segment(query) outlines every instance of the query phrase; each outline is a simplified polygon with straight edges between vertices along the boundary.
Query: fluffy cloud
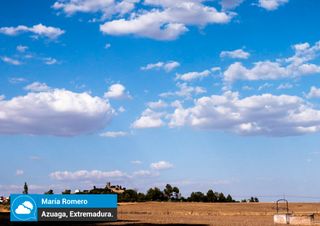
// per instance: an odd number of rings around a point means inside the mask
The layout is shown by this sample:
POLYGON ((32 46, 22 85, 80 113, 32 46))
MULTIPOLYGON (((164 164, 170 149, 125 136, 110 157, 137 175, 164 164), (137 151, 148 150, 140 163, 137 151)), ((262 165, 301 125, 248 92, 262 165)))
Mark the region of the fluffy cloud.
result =
POLYGON ((157 100, 159 101, 151 102, 147 103, 147 106, 152 109, 155 109, 164 108, 168 106, 168 104, 162 100, 157 100))
POLYGON ((16 65, 20 65, 23 63, 18 60, 5 56, 2 57, 0 57, 0 59, 4 62, 8 64, 14 65, 18 66, 16 65))
POLYGON ((33 33, 35 37, 46 37, 50 39, 55 39, 65 33, 65 31, 59 28, 49 26, 41 25, 43 24, 39 24, 31 27, 28 27, 24 25, 20 25, 16 27, 1 27, 0 29, 0 33, 11 36, 14 36, 19 34, 28 32, 33 33))
POLYGON ((250 54, 250 53, 245 51, 242 49, 236 49, 238 50, 228 51, 223 51, 220 53, 220 57, 223 58, 242 59, 246 59, 249 58, 250 54))
POLYGON ((307 94, 307 98, 320 98, 320 88, 318 88, 314 86, 313 85, 310 89, 309 93, 307 94))
POLYGON ((121 131, 106 131, 108 132, 101 133, 100 136, 103 137, 114 138, 127 136, 128 134, 127 132, 121 131))
MULTIPOLYGON (((94 170, 88 171, 90 170, 67 171, 56 171, 49 174, 49 178, 60 181, 95 181, 104 180, 102 181, 109 180, 124 180, 135 179, 139 177, 149 177, 160 176, 159 171, 172 168, 173 166, 170 162, 161 161, 156 163, 152 163, 150 166, 152 170, 140 170, 129 173, 124 172, 119 170, 108 171, 94 170)), ((141 164, 141 161, 134 161, 139 163, 133 163, 135 164, 141 164)))
POLYGON ((102 18, 108 18, 115 14, 118 14, 123 15, 130 12, 134 9, 135 5, 135 3, 139 2, 139 0, 120 0, 122 1, 116 0, 118 1, 112 0, 57 0, 52 7, 57 10, 61 10, 66 14, 70 16, 76 13, 98 13, 96 12, 102 13, 102 18))
POLYGON ((148 170, 141 170, 133 172, 133 176, 144 177, 158 176, 160 174, 153 172, 152 172, 148 170))
POLYGON ((52 172, 50 175, 51 178, 57 180, 89 180, 98 180, 102 179, 107 180, 105 179, 119 178, 123 178, 127 177, 127 174, 123 172, 118 170, 112 171, 106 171, 94 170, 90 171, 86 170, 81 170, 72 172, 68 171, 60 171, 52 172))
POLYGON ((259 80, 273 80, 289 78, 318 73, 320 73, 320 66, 313 64, 309 64, 305 63, 300 65, 291 64, 287 66, 282 66, 279 62, 264 61, 260 61, 253 64, 255 65, 251 68, 245 67, 242 63, 238 62, 231 64, 224 73, 224 77, 225 81, 230 82, 237 80, 252 80, 250 81, 259 80))
POLYGON ((211 74, 211 71, 207 70, 205 70, 201 72, 190 72, 183 74, 178 74, 176 75, 176 79, 188 82, 193 80, 200 79, 207 77, 211 74))
POLYGON ((24 96, 18 96, 8 100, 0 100, 0 134, 20 134, 43 135, 66 136, 73 136, 83 134, 92 133, 105 127, 113 116, 114 111, 107 101, 99 97, 94 97, 87 93, 75 93, 67 90, 53 89, 49 91, 36 93, 32 92, 27 94, 24 96))
POLYGON ((175 61, 170 61, 168 62, 160 62, 149 64, 145 66, 141 67, 141 70, 147 70, 158 69, 162 69, 166 71, 167 72, 169 72, 180 66, 180 63, 175 61))
POLYGON ((289 0, 259 0, 259 1, 258 5, 263 8, 269 11, 275 10, 279 8, 280 6, 285 4, 289 2, 289 0))
POLYGON ((253 67, 248 68, 241 63, 240 62, 236 62, 230 65, 224 73, 224 80, 228 82, 232 82, 236 80, 275 80, 279 79, 292 78, 311 74, 320 73, 320 66, 309 62, 313 60, 319 55, 320 49, 320 42, 316 42, 314 46, 310 46, 309 42, 295 45, 293 47, 295 54, 289 58, 279 59, 275 61, 265 60, 267 61, 259 61, 254 63, 253 67))
POLYGON ((43 62, 48 65, 52 65, 57 64, 59 63, 57 59, 50 57, 45 57, 47 58, 43 58, 43 62))
POLYGON ((178 86, 179 90, 174 92, 168 92, 162 93, 161 92, 160 97, 176 97, 174 96, 183 97, 188 99, 192 98, 193 95, 197 95, 201 94, 206 93, 206 91, 203 87, 197 86, 190 86, 185 83, 177 83, 177 88, 178 86))
POLYGON ((320 41, 318 41, 312 46, 308 43, 299 43, 292 46, 292 48, 295 52, 295 54, 293 56, 286 59, 284 60, 287 62, 297 65, 310 61, 318 57, 319 56, 320 48, 320 41))
POLYGON ((37 92, 49 91, 51 89, 48 85, 47 87, 47 84, 38 82, 33 82, 35 83, 32 83, 26 86, 24 89, 28 91, 37 92))
POLYGON ((207 24, 216 23, 220 24, 227 23, 231 20, 232 15, 225 12, 219 12, 213 7, 204 5, 201 1, 185 0, 172 1, 162 0, 145 0, 144 4, 152 8, 148 10, 142 10, 141 12, 137 12, 131 15, 130 19, 123 19, 125 18, 109 21, 100 26, 100 29, 103 33, 113 35, 133 35, 150 38, 158 40, 172 40, 176 39, 188 30, 187 26, 198 26, 205 27, 207 24))
POLYGON ((163 170, 173 168, 173 164, 169 163, 171 162, 163 161, 158 161, 160 162, 151 163, 150 165, 151 169, 159 170, 163 170))
POLYGON ((118 83, 110 86, 108 90, 104 95, 105 98, 110 99, 124 99, 131 98, 130 94, 127 92, 125 86, 119 83, 118 83))
POLYGON ((139 129, 152 128, 156 128, 164 126, 164 122, 163 122, 162 118, 164 115, 164 113, 162 113, 156 112, 148 108, 142 114, 132 125, 133 128, 139 129))
POLYGON ((174 127, 189 126, 202 129, 228 131, 234 132, 243 135, 256 135, 279 136, 301 135, 302 134, 320 132, 320 110, 315 109, 308 103, 299 97, 295 96, 284 95, 276 96, 271 94, 267 94, 251 96, 241 99, 238 93, 233 93, 229 91, 220 96, 214 95, 200 98, 194 102, 194 106, 187 108, 177 107, 174 112, 170 117, 170 121, 169 126, 174 127))
POLYGON ((233 9, 240 5, 244 0, 221 0, 220 3, 222 7, 222 8, 227 10, 229 9, 233 9))

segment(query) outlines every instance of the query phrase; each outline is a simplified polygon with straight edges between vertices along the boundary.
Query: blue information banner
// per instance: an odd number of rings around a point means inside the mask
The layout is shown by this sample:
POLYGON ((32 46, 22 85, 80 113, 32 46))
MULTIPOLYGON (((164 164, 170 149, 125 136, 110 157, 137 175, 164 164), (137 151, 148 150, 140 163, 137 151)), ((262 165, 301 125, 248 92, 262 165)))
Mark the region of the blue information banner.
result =
POLYGON ((29 195, 13 194, 10 197, 10 221, 16 221, 20 222, 23 221, 27 222, 32 221, 116 221, 117 213, 117 195, 113 194, 95 195, 96 194, 84 195, 79 195, 75 194, 67 195, 47 195, 33 194, 29 195))

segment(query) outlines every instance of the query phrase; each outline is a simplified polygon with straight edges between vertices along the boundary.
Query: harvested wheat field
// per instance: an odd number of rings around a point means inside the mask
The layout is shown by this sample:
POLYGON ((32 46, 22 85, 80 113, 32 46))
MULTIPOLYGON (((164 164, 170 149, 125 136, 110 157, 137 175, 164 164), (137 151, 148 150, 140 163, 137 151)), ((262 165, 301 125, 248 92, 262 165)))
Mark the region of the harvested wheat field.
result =
MULTIPOLYGON (((228 226, 269 226, 274 225, 273 220, 273 215, 275 212, 274 203, 231 203, 227 204, 217 203, 193 203, 147 202, 145 203, 120 203, 118 209, 118 222, 108 223, 95 223, 97 224, 83 222, 79 223, 73 222, 59 223, 59 225, 91 225, 136 225, 134 226, 143 225, 205 225, 228 226)), ((291 203, 289 207, 291 211, 297 214, 306 214, 315 213, 315 220, 319 222, 320 220, 320 203, 291 203)), ((0 216, 0 222, 5 222, 9 225, 9 217, 8 213, 2 213, 0 216)), ((46 225, 57 225, 57 223, 43 223, 45 222, 37 224, 46 225)), ((28 225, 33 225, 36 223, 28 223, 28 225)))
MULTIPOLYGON (((125 221, 116 224, 122 224, 126 221, 140 223, 165 224, 206 224, 224 226, 261 226, 274 225, 273 220, 273 215, 275 212, 275 207, 273 203, 231 203, 226 204, 216 203, 162 203, 151 202, 147 203, 129 203, 119 204, 118 214, 118 218, 125 221)), ((301 214, 315 213, 317 222, 320 218, 320 203, 292 203, 289 207, 294 213, 301 214)))

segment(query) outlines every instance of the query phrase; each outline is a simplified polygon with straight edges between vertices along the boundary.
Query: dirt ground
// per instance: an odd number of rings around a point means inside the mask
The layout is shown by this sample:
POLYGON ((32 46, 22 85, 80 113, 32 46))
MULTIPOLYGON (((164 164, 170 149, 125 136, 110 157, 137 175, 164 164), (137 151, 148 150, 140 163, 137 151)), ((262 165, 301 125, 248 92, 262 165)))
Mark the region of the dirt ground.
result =
MULTIPOLYGON (((112 223, 98 223, 94 224, 82 223, 67 223, 63 224, 51 223, 41 223, 44 225, 100 225, 156 225, 203 225, 226 226, 269 226, 274 225, 273 220, 273 215, 275 212, 275 205, 272 203, 233 203, 229 204, 213 203, 180 203, 166 202, 162 203, 156 202, 149 202, 147 203, 120 203, 118 207, 118 222, 112 223)), ((289 206, 290 210, 296 214, 306 214, 315 213, 315 219, 320 222, 320 203, 291 203, 289 206)), ((8 213, 2 213, 0 216, 0 225, 15 225, 9 223, 9 217, 8 213)))

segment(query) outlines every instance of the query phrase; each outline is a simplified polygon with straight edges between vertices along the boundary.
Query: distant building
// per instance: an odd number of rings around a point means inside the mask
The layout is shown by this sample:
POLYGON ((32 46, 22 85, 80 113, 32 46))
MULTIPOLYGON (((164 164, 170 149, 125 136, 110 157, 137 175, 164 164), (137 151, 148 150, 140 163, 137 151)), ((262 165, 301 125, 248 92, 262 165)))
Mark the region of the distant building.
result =
POLYGON ((124 191, 125 193, 126 188, 123 187, 118 185, 111 185, 111 184, 109 181, 106 186, 106 189, 108 189, 112 191, 113 193, 122 194, 124 191))
MULTIPOLYGON (((104 188, 98 188, 95 186, 93 186, 93 189, 89 190, 85 190, 81 191, 80 189, 76 189, 74 192, 74 194, 110 194, 112 193, 121 194, 126 191, 126 188, 119 185, 112 185, 109 181, 104 188)), ((65 194, 70 194, 71 192, 71 190, 66 190, 62 193, 65 194)))

